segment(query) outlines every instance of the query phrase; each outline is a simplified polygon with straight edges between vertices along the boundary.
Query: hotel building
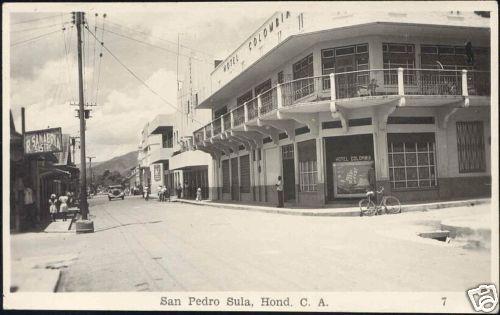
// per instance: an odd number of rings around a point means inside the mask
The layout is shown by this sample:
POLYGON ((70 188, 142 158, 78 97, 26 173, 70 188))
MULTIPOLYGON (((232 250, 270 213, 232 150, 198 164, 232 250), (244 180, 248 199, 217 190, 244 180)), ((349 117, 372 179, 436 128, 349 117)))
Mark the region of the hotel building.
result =
POLYGON ((362 197, 369 187, 368 170, 374 167, 377 185, 385 187, 385 192, 397 196, 403 202, 416 200, 440 200, 491 195, 490 62, 490 19, 483 14, 472 12, 380 12, 375 13, 325 12, 276 12, 206 77, 212 91, 198 98, 197 109, 212 109, 212 120, 193 132, 195 149, 211 154, 213 170, 211 185, 211 199, 277 203, 275 184, 279 175, 283 177, 285 201, 291 205, 318 206, 362 197))

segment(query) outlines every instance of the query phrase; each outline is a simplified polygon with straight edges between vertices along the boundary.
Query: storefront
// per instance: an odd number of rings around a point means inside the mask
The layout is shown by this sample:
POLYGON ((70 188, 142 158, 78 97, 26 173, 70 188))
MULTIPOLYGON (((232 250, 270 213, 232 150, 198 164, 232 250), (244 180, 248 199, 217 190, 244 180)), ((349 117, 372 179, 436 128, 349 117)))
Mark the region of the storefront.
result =
POLYGON ((363 196, 370 187, 368 176, 369 169, 374 166, 373 139, 373 134, 332 137, 328 137, 324 138, 325 148, 325 152, 327 188, 327 201, 333 201, 338 199, 353 198, 359 198, 363 196))

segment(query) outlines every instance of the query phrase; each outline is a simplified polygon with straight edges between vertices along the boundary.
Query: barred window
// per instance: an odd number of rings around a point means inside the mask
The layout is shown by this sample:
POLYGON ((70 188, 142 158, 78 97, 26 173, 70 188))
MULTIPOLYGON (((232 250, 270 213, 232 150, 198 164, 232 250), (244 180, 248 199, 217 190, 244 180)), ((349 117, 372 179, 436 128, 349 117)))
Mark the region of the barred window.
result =
POLYGON ((485 159, 485 148, 483 128, 483 121, 465 121, 456 123, 457 129, 457 145, 459 169, 459 173, 476 172, 482 172, 486 170, 485 159))
POLYGON ((413 189, 433 187, 437 187, 437 178, 434 133, 416 133, 414 134, 388 134, 388 147, 389 171, 391 187, 395 189, 413 189))
POLYGON ((316 139, 305 141, 297 143, 298 154, 299 162, 299 175, 300 191, 307 192, 317 191, 317 179, 318 175, 316 153, 316 139))
POLYGON ((222 190, 223 193, 229 193, 230 191, 230 184, 229 165, 229 160, 223 160, 222 163, 222 177, 223 181, 222 190))
POLYGON ((245 155, 240 157, 240 187, 241 185, 240 191, 243 193, 249 193, 251 184, 250 183, 250 162, 249 155, 245 155))

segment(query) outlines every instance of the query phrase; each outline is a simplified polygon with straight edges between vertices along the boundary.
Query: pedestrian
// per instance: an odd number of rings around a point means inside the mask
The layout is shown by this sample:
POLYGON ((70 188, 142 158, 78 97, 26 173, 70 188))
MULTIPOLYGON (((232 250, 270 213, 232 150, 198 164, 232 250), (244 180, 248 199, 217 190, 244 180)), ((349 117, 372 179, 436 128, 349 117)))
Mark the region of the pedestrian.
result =
POLYGON ((159 185, 157 191, 158 198, 161 203, 163 200, 163 192, 162 185, 159 185))
POLYGON ((60 207, 60 212, 62 216, 63 221, 67 221, 68 204, 69 198, 69 192, 67 192, 66 195, 62 195, 59 197, 60 207))
POLYGON ((197 201, 201 201, 202 199, 202 192, 201 187, 198 187, 196 193, 196 199, 197 201))
MULTIPOLYGON (((371 191, 372 191, 376 192, 376 190, 377 190, 376 177, 374 166, 372 163, 368 172, 368 180, 370 187, 371 191)), ((377 193, 375 193, 374 196, 375 200, 373 201, 377 202, 378 200, 378 198, 377 193)))
POLYGON ((177 189, 177 198, 180 199, 181 199, 182 191, 182 187, 180 183, 179 182, 177 189))
POLYGON ((162 193, 163 199, 164 202, 170 199, 169 193, 168 189, 166 185, 164 185, 162 189, 162 193))
POLYGON ((284 207, 284 202, 283 187, 282 180, 281 176, 278 176, 278 179, 276 183, 276 187, 278 198, 278 207, 280 208, 284 207))
POLYGON ((147 202, 149 200, 149 196, 151 192, 151 188, 148 186, 146 186, 146 196, 145 198, 147 202))
POLYGON ((57 207, 56 202, 57 204, 57 199, 55 194, 51 194, 49 201, 49 210, 52 222, 56 222, 57 211, 57 207))

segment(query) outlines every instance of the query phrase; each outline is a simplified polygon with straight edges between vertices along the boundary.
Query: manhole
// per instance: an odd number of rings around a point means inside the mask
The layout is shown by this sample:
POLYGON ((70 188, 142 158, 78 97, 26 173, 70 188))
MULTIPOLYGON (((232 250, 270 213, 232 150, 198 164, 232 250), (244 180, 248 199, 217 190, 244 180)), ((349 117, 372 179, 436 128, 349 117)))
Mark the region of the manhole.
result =
POLYGON ((418 234, 419 236, 423 238, 434 239, 442 242, 446 242, 449 236, 450 232, 448 231, 431 231, 429 232, 423 232, 418 234))

